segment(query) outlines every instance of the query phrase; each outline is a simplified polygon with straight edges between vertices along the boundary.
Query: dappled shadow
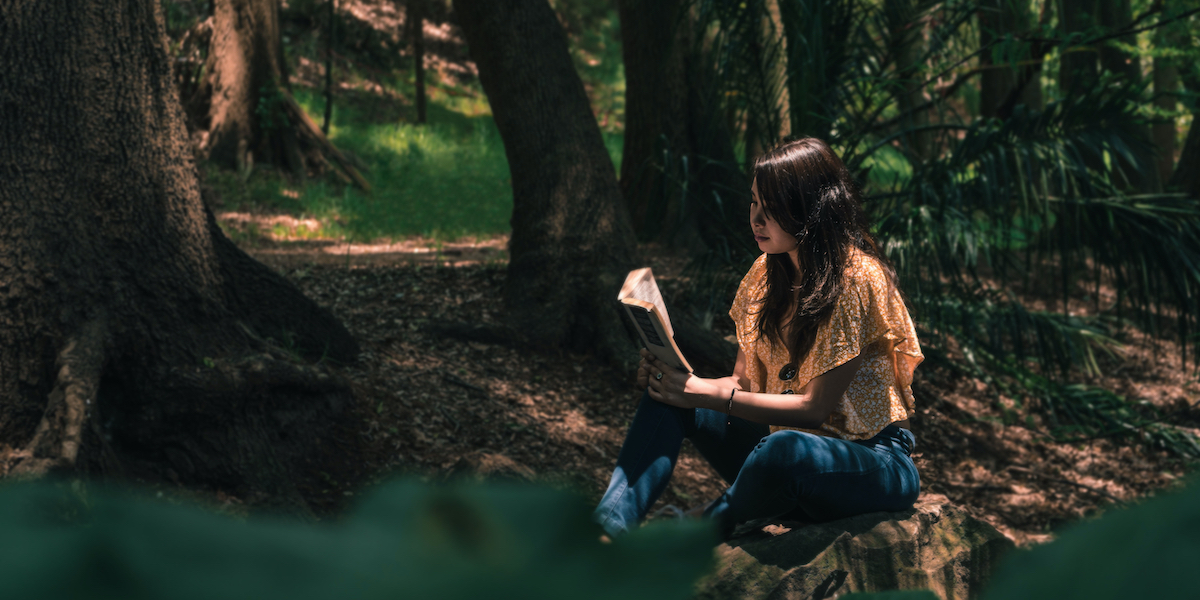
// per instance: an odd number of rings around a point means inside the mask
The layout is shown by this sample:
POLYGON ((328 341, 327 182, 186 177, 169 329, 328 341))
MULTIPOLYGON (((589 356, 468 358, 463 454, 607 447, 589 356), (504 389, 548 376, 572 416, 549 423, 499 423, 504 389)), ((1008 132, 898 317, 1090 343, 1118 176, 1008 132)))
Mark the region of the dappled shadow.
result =
POLYGON ((895 521, 907 519, 916 514, 914 509, 898 512, 876 512, 824 523, 789 520, 774 520, 758 521, 741 526, 736 532, 736 536, 727 542, 729 546, 742 549, 761 563, 779 567, 785 570, 808 564, 835 542, 840 537, 847 535, 854 537, 869 532, 881 524, 891 521, 891 526, 900 528, 895 521))
MULTIPOLYGON (((503 259, 454 266, 472 255, 446 255, 456 247, 447 241, 440 259, 421 242, 409 241, 407 247, 341 245, 331 242, 283 241, 247 247, 248 252, 277 269, 319 303, 330 308, 357 337, 364 351, 359 362, 342 370, 352 381, 363 416, 362 435, 370 448, 368 469, 377 473, 404 471, 435 477, 455 469, 464 458, 483 455, 534 473, 538 481, 570 487, 597 501, 607 483, 640 393, 632 387, 632 374, 617 373, 586 355, 536 353, 495 340, 466 340, 438 334, 437 322, 487 326, 502 323, 503 259)), ((1112 504, 1110 497, 1133 499, 1170 484, 1183 465, 1151 449, 1100 441, 1084 446, 1051 443, 1034 429, 1019 425, 1003 426, 1000 409, 978 387, 980 382, 930 364, 918 369, 915 459, 926 491, 942 494, 1022 544, 1046 539, 1055 527, 1112 504)), ((721 479, 688 444, 682 453, 674 478, 660 502, 686 507, 706 502, 724 490, 721 479)), ((869 530, 895 515, 879 512, 852 523, 836 522, 841 531, 825 530, 830 524, 777 523, 733 543, 749 552, 769 537, 811 535, 826 540, 848 532, 869 530)), ((668 294, 679 288, 677 259, 644 252, 668 294)), ((810 559, 817 541, 774 559, 780 566, 810 559)), ((347 492, 339 474, 330 473, 329 495, 347 492)), ((493 256, 503 257, 502 242, 494 241, 493 256)))

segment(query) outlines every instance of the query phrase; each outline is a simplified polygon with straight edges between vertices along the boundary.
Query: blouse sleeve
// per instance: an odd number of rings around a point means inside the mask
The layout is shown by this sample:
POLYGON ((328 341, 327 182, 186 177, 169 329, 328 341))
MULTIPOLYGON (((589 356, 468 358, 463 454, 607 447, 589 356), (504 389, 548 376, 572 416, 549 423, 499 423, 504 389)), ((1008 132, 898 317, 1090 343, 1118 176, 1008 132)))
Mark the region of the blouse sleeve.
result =
MULTIPOLYGON (((911 337, 914 346, 916 342, 911 320, 898 293, 891 284, 881 266, 872 259, 861 256, 847 268, 845 289, 835 303, 830 319, 818 334, 809 355, 812 359, 812 376, 818 376, 847 362, 866 351, 883 353, 894 349, 901 350, 897 345, 911 337)), ((907 377, 896 372, 898 383, 905 385, 910 381, 915 363, 902 365, 908 369, 907 377)))
POLYGON ((753 264, 744 277, 740 284, 735 298, 730 308, 729 315, 734 322, 739 343, 743 340, 748 340, 754 325, 754 316, 751 311, 751 304, 756 303, 760 298, 765 272, 767 255, 763 253, 753 264))

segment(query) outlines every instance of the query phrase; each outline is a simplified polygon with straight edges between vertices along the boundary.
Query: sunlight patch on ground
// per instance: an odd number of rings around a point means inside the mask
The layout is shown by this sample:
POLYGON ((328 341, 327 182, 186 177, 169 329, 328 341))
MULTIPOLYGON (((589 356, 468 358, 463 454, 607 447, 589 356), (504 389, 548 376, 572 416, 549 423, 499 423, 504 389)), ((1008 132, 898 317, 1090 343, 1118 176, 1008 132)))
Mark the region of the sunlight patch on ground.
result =
POLYGON ((285 269, 314 264, 336 265, 349 267, 403 264, 460 267, 483 264, 499 265, 507 263, 508 234, 485 237, 466 237, 455 240, 445 240, 423 236, 414 236, 398 240, 382 240, 375 242, 347 242, 337 224, 326 219, 298 218, 287 215, 240 212, 221 212, 216 216, 226 234, 257 260, 276 267, 285 269))

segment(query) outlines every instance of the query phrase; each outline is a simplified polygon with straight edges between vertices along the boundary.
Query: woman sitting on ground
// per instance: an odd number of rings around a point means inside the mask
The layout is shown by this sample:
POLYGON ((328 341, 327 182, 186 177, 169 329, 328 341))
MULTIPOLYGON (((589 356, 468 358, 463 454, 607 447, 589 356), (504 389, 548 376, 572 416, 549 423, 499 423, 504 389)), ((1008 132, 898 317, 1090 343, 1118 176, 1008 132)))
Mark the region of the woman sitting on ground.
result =
POLYGON ((689 439, 730 486, 704 510, 726 537, 740 522, 789 514, 817 522, 877 511, 898 511, 911 507, 919 494, 919 476, 910 457, 915 439, 908 426, 915 405, 910 386, 914 369, 923 358, 912 322, 896 284, 896 274, 870 235, 857 190, 844 164, 822 140, 807 138, 782 144, 755 161, 749 223, 762 254, 742 280, 730 312, 736 328, 739 350, 732 376, 708 380, 670 368, 643 349, 637 376, 638 387, 647 387, 626 438, 609 486, 594 516, 609 535, 618 535, 637 525, 668 485, 683 438, 689 439))

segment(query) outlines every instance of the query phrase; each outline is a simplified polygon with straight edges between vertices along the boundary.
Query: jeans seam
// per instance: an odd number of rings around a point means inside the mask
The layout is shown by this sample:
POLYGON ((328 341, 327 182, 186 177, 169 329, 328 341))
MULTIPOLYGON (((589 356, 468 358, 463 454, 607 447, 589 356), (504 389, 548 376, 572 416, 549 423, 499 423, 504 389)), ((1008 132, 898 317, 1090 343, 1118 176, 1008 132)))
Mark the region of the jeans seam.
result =
POLYGON ((610 507, 605 511, 601 517, 602 523, 606 525, 612 521, 612 517, 620 503, 620 499, 628 489, 628 481, 626 480, 620 484, 620 488, 610 503, 610 507))

